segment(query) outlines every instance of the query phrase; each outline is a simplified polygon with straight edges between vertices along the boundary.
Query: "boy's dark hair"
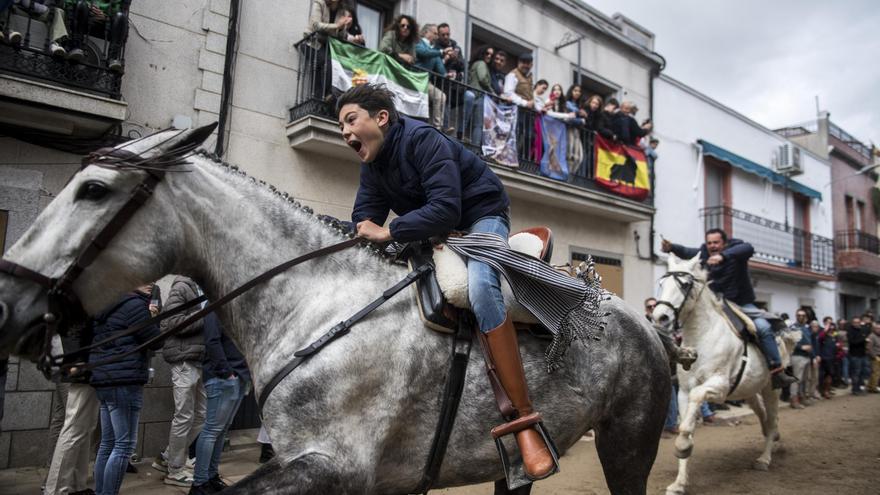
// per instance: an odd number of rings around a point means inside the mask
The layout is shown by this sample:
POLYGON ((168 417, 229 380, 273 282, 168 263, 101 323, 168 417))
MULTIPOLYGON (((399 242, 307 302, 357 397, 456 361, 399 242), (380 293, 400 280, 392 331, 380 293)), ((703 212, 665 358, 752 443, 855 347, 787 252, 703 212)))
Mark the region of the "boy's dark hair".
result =
POLYGON ((615 107, 619 107, 620 106, 619 102, 616 98, 612 97, 607 100, 606 99, 606 104, 611 104, 615 107))
POLYGON ((539 79, 535 84, 535 88, 538 86, 543 85, 541 84, 546 85, 549 87, 549 83, 544 79, 539 79))
POLYGON ((722 238, 722 239, 725 243, 728 241, 728 237, 726 232, 722 229, 718 228, 714 228, 707 230, 705 234, 706 237, 711 234, 720 234, 722 238))
POLYGON ((396 123, 399 119, 399 115, 395 107, 394 98, 394 93, 389 90, 384 84, 371 84, 367 83, 352 87, 340 96, 337 101, 336 110, 337 115, 344 105, 351 104, 356 104, 368 112, 372 118, 381 110, 386 110, 389 115, 389 123, 396 123))

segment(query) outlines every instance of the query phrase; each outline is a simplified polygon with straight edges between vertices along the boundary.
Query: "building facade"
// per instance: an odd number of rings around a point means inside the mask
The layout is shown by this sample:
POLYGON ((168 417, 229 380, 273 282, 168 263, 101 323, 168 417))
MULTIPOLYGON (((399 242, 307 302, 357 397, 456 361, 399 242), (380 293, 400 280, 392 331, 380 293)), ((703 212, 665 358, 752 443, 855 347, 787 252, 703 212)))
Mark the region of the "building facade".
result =
POLYGON ((848 319, 862 314, 867 310, 880 311, 880 241, 877 236, 880 225, 880 193, 877 170, 880 163, 873 148, 863 143, 832 122, 828 112, 820 112, 815 121, 779 129, 778 133, 830 160, 832 173, 829 185, 831 199, 833 206, 833 223, 838 281, 838 315, 848 319))
MULTIPOLYGON (((187 128, 220 121, 220 130, 205 146, 253 176, 276 186, 321 213, 347 219, 359 181, 356 157, 342 142, 335 117, 323 97, 314 92, 312 61, 302 42, 309 12, 310 1, 184 0, 177 2, 123 2, 123 15, 130 26, 120 54, 108 22, 93 22, 85 44, 86 59, 78 63, 46 54, 52 44, 47 27, 19 9, 11 13, 11 26, 28 34, 19 46, 0 45, 0 143, 0 244, 4 250, 16 241, 78 168, 81 155, 91 150, 171 126, 187 128), (123 58, 124 68, 112 67, 112 57, 123 58)), ((633 101, 650 117, 652 102, 652 78, 662 69, 663 59, 652 51, 653 34, 622 16, 610 18, 576 0, 466 2, 459 0, 373 0, 357 2, 357 11, 368 47, 376 47, 383 26, 399 13, 411 14, 420 22, 447 23, 468 57, 482 46, 491 45, 515 54, 531 52, 536 76, 567 87, 576 80, 591 94, 633 101)), ((556 235, 554 263, 576 262, 590 254, 596 258, 608 286, 635 307, 651 293, 650 224, 654 210, 653 197, 637 202, 599 189, 592 178, 591 136, 583 135, 587 161, 565 182, 542 177, 534 160, 521 153, 517 169, 492 164, 512 197, 513 230, 540 224, 549 226, 556 235)), ((53 407, 52 384, 38 375, 32 364, 12 358, 6 386, 6 404, 0 439, 0 468, 44 463, 50 411, 53 407)), ((168 372, 160 357, 153 359, 157 374, 145 400, 138 453, 152 457, 164 444, 172 411, 168 372)), ((452 99, 463 90, 451 83, 443 88, 452 99)), ((522 109, 523 118, 535 118, 522 109)))
MULTIPOLYGON (((806 306, 813 309, 819 317, 836 314, 832 208, 827 185, 831 180, 831 165, 828 159, 813 153, 678 81, 661 74, 655 81, 654 115, 659 143, 656 179, 655 222, 658 246, 661 237, 686 246, 700 246, 707 228, 724 228, 728 234, 752 244, 756 252, 750 262, 750 270, 758 304, 772 311, 792 315, 797 308, 806 306), (797 155, 803 172, 793 177, 779 173, 774 165, 785 145, 797 155)), ((655 266, 655 278, 665 273, 665 263, 655 266)))

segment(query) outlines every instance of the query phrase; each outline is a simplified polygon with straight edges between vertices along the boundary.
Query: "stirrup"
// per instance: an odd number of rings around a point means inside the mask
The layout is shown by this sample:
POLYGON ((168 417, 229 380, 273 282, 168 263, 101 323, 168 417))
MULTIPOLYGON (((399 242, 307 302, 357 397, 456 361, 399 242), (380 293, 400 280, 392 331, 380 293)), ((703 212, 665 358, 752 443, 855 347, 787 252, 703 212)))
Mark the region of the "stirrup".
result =
POLYGON ((512 491, 520 487, 530 484, 535 480, 526 475, 521 457, 512 461, 503 443, 502 438, 509 435, 513 435, 528 428, 533 428, 538 431, 553 459, 554 468, 544 477, 548 477, 560 471, 558 459, 559 458, 557 449, 549 434, 544 427, 541 415, 537 412, 495 427, 491 431, 504 471, 508 489, 512 491))

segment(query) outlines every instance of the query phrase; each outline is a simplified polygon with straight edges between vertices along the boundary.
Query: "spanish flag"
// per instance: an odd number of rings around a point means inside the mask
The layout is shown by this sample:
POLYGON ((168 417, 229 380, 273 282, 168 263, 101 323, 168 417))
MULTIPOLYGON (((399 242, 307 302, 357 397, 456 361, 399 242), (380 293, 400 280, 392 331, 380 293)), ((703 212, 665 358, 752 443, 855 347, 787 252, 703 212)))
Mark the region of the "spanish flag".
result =
POLYGON ((640 148, 612 142, 597 134, 595 138, 595 173, 594 177, 597 184, 617 194, 639 201, 645 200, 650 192, 650 182, 648 164, 644 153, 640 148))

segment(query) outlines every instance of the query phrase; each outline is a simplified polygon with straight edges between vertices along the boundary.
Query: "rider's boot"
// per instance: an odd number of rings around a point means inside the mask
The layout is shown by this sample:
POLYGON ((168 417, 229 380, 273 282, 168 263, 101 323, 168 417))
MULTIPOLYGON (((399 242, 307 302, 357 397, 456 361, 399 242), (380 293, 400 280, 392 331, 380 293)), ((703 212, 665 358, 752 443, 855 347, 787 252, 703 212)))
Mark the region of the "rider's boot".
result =
POLYGON ((797 378, 787 372, 787 370, 781 366, 770 369, 771 379, 773 389, 780 389, 798 382, 797 378))
MULTIPOLYGON (((534 412, 530 401, 519 349, 516 329, 508 315, 503 323, 485 334, 486 339, 499 380, 520 418, 534 412)), ((516 433, 516 440, 520 450, 526 475, 533 480, 543 479, 553 473, 555 465, 554 460, 542 437, 535 428, 529 427, 516 433)))

